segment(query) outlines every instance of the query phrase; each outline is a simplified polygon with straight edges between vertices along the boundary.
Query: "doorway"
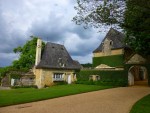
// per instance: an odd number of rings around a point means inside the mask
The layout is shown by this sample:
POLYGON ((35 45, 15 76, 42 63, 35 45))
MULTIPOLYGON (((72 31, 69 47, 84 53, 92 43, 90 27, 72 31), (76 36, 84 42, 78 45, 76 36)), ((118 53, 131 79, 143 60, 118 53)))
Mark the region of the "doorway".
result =
POLYGON ((148 85, 148 76, 147 78, 148 75, 146 67, 142 66, 131 66, 129 70, 128 71, 128 84, 129 86, 136 85, 148 85))
POLYGON ((68 84, 71 84, 72 80, 71 82, 71 75, 68 75, 68 84))

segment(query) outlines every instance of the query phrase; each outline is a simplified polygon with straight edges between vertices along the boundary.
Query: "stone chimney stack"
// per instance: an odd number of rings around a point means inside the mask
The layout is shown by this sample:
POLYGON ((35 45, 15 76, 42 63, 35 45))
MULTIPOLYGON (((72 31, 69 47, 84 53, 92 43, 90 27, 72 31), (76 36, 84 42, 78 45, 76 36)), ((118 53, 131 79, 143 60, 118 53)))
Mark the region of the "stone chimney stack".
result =
POLYGON ((42 45, 42 41, 39 37, 37 41, 36 53, 35 66, 37 66, 41 59, 41 53, 42 45))

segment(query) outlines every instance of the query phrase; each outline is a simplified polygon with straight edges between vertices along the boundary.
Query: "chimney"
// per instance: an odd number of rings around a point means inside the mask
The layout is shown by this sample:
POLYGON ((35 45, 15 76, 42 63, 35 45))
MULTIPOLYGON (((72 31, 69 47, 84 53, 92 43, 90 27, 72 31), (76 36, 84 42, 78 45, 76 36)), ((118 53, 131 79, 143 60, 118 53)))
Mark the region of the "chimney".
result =
POLYGON ((35 66, 37 66, 41 59, 41 53, 42 45, 42 41, 39 37, 37 41, 36 53, 35 66))

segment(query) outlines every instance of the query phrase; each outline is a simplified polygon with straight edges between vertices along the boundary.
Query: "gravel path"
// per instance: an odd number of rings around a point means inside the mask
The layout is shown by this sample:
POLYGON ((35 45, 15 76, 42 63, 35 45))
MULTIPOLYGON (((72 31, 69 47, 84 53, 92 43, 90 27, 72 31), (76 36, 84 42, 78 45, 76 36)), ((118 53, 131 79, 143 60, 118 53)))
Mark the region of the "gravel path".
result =
POLYGON ((63 97, 52 99, 36 102, 11 106, 5 107, 0 108, 0 113, 129 113, 130 110, 133 104, 138 100, 148 94, 150 94, 150 87, 142 87, 139 86, 135 87, 125 87, 109 89, 98 91, 81 94, 74 95, 70 96, 63 97))

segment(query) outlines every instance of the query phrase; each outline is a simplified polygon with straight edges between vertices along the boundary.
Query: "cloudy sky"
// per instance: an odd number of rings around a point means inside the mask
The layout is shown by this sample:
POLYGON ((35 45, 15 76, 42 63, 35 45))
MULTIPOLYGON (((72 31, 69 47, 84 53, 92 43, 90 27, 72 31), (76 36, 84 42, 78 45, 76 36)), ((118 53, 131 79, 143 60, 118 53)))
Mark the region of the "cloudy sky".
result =
POLYGON ((0 67, 5 66, 11 65, 12 61, 18 58, 18 55, 13 53, 13 48, 24 45, 28 39, 29 41, 31 35, 37 36, 42 38, 42 40, 62 44, 64 44, 70 54, 74 60, 78 60, 81 63, 91 63, 92 61, 92 52, 100 43, 105 34, 105 33, 98 32, 98 30, 94 29, 86 29, 86 30, 81 26, 77 25, 73 22, 71 21, 74 16, 76 15, 76 10, 75 12, 74 7, 76 4, 76 0, 0 0, 0 67))

